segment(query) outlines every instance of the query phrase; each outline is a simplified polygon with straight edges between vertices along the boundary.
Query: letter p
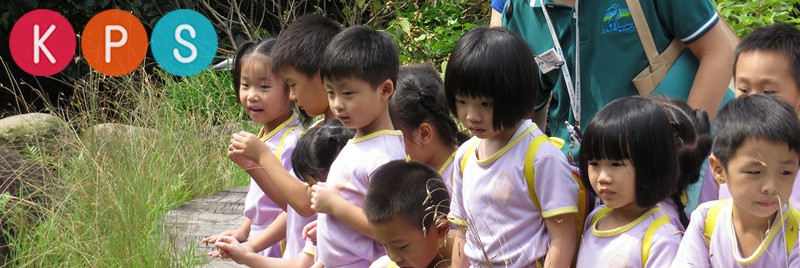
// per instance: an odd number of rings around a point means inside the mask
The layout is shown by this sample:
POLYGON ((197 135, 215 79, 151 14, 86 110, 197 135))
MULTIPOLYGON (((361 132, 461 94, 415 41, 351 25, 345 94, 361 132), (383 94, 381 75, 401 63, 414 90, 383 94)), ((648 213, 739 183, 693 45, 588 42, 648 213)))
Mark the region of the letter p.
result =
POLYGON ((118 48, 123 46, 127 43, 128 35, 127 30, 123 26, 119 25, 107 25, 105 28, 105 62, 110 64, 111 60, 111 48, 118 48), (112 42, 111 39, 111 34, 112 30, 117 31, 121 33, 121 37, 119 40, 112 42))

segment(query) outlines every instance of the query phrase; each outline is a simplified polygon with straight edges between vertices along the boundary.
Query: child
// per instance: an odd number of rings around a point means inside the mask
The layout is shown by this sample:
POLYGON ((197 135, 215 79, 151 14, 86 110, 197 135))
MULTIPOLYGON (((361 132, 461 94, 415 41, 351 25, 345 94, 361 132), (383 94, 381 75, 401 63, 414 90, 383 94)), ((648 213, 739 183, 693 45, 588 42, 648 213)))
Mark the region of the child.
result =
POLYGON ((388 255, 380 258, 371 264, 371 268, 405 267, 422 268, 448 267, 448 257, 438 254, 444 245, 449 228, 446 217, 449 210, 449 195, 443 180, 436 171, 422 163, 414 161, 395 160, 380 167, 373 176, 364 201, 364 210, 375 238, 382 244, 388 255))
POLYGON ((400 67, 396 89, 389 103, 389 109, 393 124, 397 129, 402 131, 406 150, 411 159, 422 162, 439 171, 449 190, 451 183, 454 154, 459 145, 469 137, 459 131, 446 105, 442 81, 433 66, 430 63, 400 67))
POLYGON ((565 156, 551 142, 545 142, 538 148, 533 165, 535 172, 535 192, 542 209, 538 209, 532 200, 522 167, 529 145, 538 136, 545 136, 534 123, 524 119, 531 114, 538 82, 530 75, 536 71, 531 61, 533 57, 524 41, 506 29, 478 27, 471 30, 461 37, 450 56, 445 78, 445 90, 449 108, 475 136, 459 148, 455 159, 466 159, 463 164, 456 160, 454 169, 462 172, 454 172, 451 210, 448 218, 459 227, 454 230, 453 267, 482 266, 507 267, 529 267, 546 260, 544 267, 568 267, 572 262, 576 246, 575 221, 578 199, 578 185, 572 178, 565 156))
MULTIPOLYGON (((344 128, 337 120, 332 120, 327 124, 309 129, 298 141, 292 156, 292 165, 297 176, 312 184, 318 181, 326 181, 329 167, 341 149, 354 134, 351 130, 344 128)), ((219 249, 216 255, 232 259, 238 263, 254 267, 260 266, 269 267, 309 267, 313 262, 314 246, 304 242, 305 249, 295 257, 285 253, 283 259, 270 258, 254 254, 252 248, 246 243, 241 245, 234 237, 225 236, 218 239, 214 245, 219 249)), ((292 229, 287 229, 287 237, 300 236, 300 234, 291 233, 292 229)), ((287 250, 291 248, 287 240, 287 250)))
MULTIPOLYGON (((271 38, 257 42, 247 42, 241 46, 234 59, 233 80, 237 96, 252 120, 264 126, 257 137, 251 134, 254 138, 254 142, 265 144, 268 149, 276 154, 282 164, 281 169, 291 170, 291 156, 294 146, 302 131, 302 127, 295 114, 291 113, 291 103, 288 98, 288 88, 281 77, 271 67, 269 55, 275 43, 275 39, 271 38)), ((252 240, 280 215, 284 211, 278 203, 285 203, 285 201, 274 201, 263 193, 271 189, 264 170, 259 168, 258 164, 246 158, 230 153, 233 148, 232 144, 229 148, 229 157, 248 172, 252 177, 250 187, 245 202, 245 220, 237 230, 226 231, 220 234, 234 237, 238 241, 252 240)), ((273 257, 281 257, 281 247, 275 246, 262 251, 263 255, 273 257)), ((204 238, 203 242, 215 242, 217 237, 204 238)))
POLYGON ((393 93, 399 69, 398 47, 392 36, 361 26, 354 26, 343 31, 335 37, 325 51, 321 72, 331 109, 339 120, 347 127, 356 130, 354 138, 346 145, 331 166, 328 180, 325 184, 319 183, 312 187, 312 207, 318 211, 317 233, 318 256, 325 267, 366 267, 385 253, 379 244, 371 238, 372 234, 362 208, 365 194, 370 182, 371 175, 378 167, 391 160, 406 158, 404 149, 402 133, 394 130, 388 111, 388 102, 393 93))
POLYGON ((677 185, 679 172, 679 158, 676 142, 679 137, 663 108, 654 100, 636 96, 617 99, 599 111, 588 125, 584 132, 579 159, 582 179, 604 203, 588 215, 577 260, 577 267, 664 267, 670 265, 679 245, 681 238, 675 226, 669 222, 667 215, 657 204, 674 193, 677 185))
MULTIPOLYGON (((709 119, 705 111, 691 108, 685 101, 668 98, 659 97, 654 99, 665 111, 676 134, 676 147, 680 170, 675 191, 668 199, 662 201, 658 204, 668 215, 671 223, 680 231, 684 231, 689 222, 686 206, 690 201, 690 196, 701 196, 705 194, 699 192, 690 194, 690 185, 697 183, 700 178, 700 171, 710 151, 712 142, 709 119)), ((700 183, 701 191, 716 193, 718 188, 713 178, 700 183)))
POLYGON ((316 14, 307 14, 298 18, 288 27, 280 33, 277 43, 273 52, 273 68, 278 69, 290 88, 291 94, 290 98, 295 101, 298 109, 313 117, 323 115, 326 121, 334 118, 327 101, 323 84, 319 71, 325 49, 336 34, 342 30, 341 26, 334 21, 316 14))
POLYGON ((788 205, 786 200, 792 193, 792 188, 800 161, 800 122, 791 106, 778 98, 761 94, 740 97, 730 102, 720 110, 714 124, 715 131, 712 149, 713 154, 709 159, 715 178, 726 183, 730 190, 732 198, 702 204, 693 212, 692 221, 687 229, 672 267, 796 267, 800 266, 797 241, 798 212, 788 205), (794 241, 787 244, 787 238, 794 241))
MULTIPOLYGON (((759 93, 772 94, 779 96, 789 103, 794 109, 795 113, 800 114, 800 31, 793 25, 780 23, 767 27, 756 29, 741 41, 737 48, 734 70, 734 76, 737 96, 759 93)), ((793 193, 790 199, 794 208, 800 209, 800 183, 795 183, 793 193)), ((720 185, 720 198, 730 197, 730 193, 725 185, 720 185)))

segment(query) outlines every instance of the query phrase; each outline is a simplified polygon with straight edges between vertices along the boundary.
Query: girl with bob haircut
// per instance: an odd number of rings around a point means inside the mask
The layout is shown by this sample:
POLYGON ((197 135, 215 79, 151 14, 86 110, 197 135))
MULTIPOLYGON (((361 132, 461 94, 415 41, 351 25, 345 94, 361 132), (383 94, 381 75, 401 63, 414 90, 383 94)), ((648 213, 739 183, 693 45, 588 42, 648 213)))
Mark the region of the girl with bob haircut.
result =
POLYGON ((451 209, 448 218, 458 227, 454 230, 453 267, 482 266, 507 267, 529 267, 542 264, 546 267, 568 267, 572 263, 576 245, 575 218, 578 200, 578 184, 572 179, 568 163, 563 153, 550 142, 544 142, 539 145, 533 160, 535 193, 529 192, 523 168, 530 144, 548 139, 533 122, 527 119, 531 114, 537 89, 536 71, 529 48, 519 36, 505 29, 479 27, 471 30, 461 37, 450 56, 445 78, 445 90, 449 108, 474 136, 459 148, 455 158, 451 209), (532 196, 537 196, 538 206, 532 202, 532 196))
POLYGON ((598 196, 604 203, 588 215, 577 260, 577 267, 612 267, 621 263, 631 267, 669 267, 677 251, 682 236, 676 234, 678 229, 670 222, 667 214, 656 204, 671 196, 676 190, 679 173, 679 159, 676 143, 679 138, 671 123, 670 117, 655 100, 636 96, 617 99, 599 111, 586 127, 579 155, 581 176, 584 183, 591 186, 590 191, 598 196), (643 251, 648 246, 649 252, 643 251), (652 239, 641 239, 648 236, 652 239))

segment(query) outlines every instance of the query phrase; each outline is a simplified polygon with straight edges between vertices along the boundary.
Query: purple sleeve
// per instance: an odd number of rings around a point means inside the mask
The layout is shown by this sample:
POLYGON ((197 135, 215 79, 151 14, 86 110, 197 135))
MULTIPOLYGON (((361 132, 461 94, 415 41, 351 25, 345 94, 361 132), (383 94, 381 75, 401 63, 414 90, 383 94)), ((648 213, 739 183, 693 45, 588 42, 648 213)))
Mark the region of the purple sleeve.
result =
POLYGON ((461 165, 462 159, 465 155, 466 148, 468 148, 468 144, 474 141, 470 140, 462 145, 457 152, 453 160, 452 183, 450 210, 448 218, 454 224, 466 227, 467 219, 465 211, 463 207, 462 190, 462 182, 461 165))
POLYGON ((651 246, 647 262, 643 267, 667 267, 672 263, 681 242, 681 235, 674 226, 668 224, 663 226, 656 232, 657 236, 653 238, 653 243, 651 246))
POLYGON ((536 156, 534 165, 535 173, 535 190, 541 206, 541 211, 543 218, 547 218, 558 215, 577 212, 578 194, 578 184, 573 180, 571 171, 564 155, 550 143, 543 143, 539 149, 536 156))
POLYGON ((706 216, 709 208, 714 202, 710 202, 702 205, 695 210, 692 214, 692 220, 687 228, 671 266, 676 268, 691 267, 710 267, 710 262, 708 254, 709 249, 704 237, 704 228, 706 216))

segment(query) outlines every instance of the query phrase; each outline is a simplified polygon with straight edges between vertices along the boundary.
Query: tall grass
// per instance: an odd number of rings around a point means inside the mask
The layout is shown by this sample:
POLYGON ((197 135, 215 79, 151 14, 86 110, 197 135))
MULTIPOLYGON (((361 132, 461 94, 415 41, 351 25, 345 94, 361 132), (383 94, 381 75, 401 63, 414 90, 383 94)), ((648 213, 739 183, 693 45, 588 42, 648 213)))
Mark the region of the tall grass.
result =
MULTIPOLYGON (((225 109, 220 109, 221 105, 207 107, 210 111, 199 108, 187 109, 183 99, 198 103, 220 103, 221 92, 230 93, 230 77, 226 72, 207 71, 191 78, 174 78, 162 74, 146 75, 138 71, 122 78, 110 78, 90 74, 75 83, 76 93, 72 109, 60 110, 69 123, 58 140, 41 140, 28 145, 27 154, 55 170, 63 183, 63 188, 47 191, 55 202, 43 211, 44 218, 35 226, 24 226, 13 239, 9 265, 23 267, 180 267, 193 265, 196 259, 191 251, 179 252, 159 225, 165 213, 192 199, 224 189, 247 184, 247 175, 226 158, 225 151, 228 135, 211 127, 222 122, 241 122, 242 115, 235 101, 225 109), (109 121, 108 108, 118 115, 112 122, 147 128, 133 131, 93 131, 92 126, 109 121), (108 85, 119 93, 119 100, 109 100, 100 91, 101 85, 108 85)), ((244 125, 249 132, 255 130, 244 125)), ((229 129, 242 129, 237 125, 229 129)))

